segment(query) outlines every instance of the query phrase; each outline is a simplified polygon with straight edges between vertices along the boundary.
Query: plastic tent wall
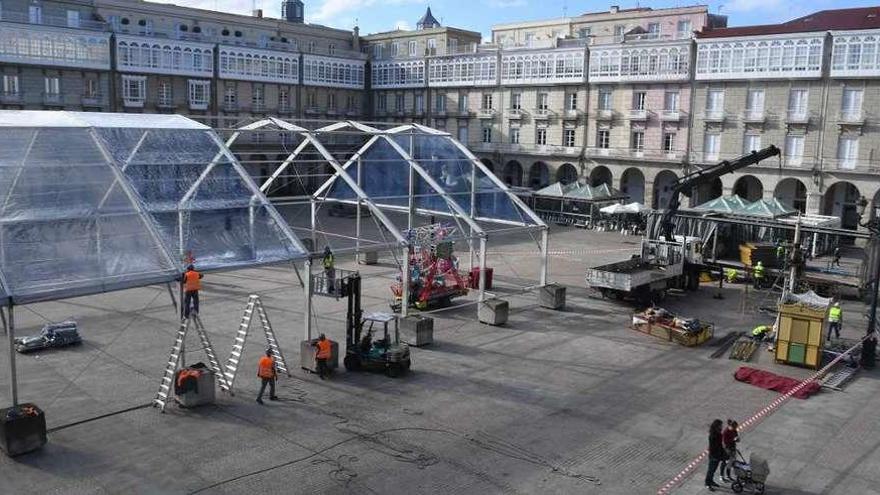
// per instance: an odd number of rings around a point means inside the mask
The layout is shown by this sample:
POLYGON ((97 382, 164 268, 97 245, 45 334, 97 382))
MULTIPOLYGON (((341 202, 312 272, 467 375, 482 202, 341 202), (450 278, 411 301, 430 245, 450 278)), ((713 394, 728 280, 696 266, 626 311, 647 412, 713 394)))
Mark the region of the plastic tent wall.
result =
POLYGON ((180 116, 24 111, 0 111, 0 289, 16 304, 109 291, 174 280, 193 257, 200 269, 226 269, 297 259, 306 256, 304 248, 212 129, 180 116))

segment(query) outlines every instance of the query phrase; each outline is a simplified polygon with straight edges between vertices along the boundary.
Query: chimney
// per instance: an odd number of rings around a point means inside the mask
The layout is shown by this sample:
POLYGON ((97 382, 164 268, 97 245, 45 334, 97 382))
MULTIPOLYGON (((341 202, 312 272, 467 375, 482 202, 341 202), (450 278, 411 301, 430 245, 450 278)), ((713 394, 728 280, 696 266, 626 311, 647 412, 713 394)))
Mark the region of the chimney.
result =
POLYGON ((253 17, 260 18, 264 17, 263 16, 263 10, 261 9, 254 9, 252 12, 253 17))
POLYGON ((615 5, 612 5, 610 8, 610 13, 615 14, 619 12, 619 6, 615 5))

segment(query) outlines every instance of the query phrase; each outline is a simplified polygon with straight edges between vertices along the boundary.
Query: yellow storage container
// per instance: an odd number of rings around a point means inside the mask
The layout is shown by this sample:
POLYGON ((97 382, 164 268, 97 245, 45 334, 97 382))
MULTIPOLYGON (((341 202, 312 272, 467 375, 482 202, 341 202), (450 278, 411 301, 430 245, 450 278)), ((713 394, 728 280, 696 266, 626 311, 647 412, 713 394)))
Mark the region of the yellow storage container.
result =
POLYGON ((821 350, 817 346, 807 345, 806 351, 804 365, 814 369, 818 367, 821 362, 821 350))
POLYGON ((782 362, 786 362, 788 357, 788 351, 789 343, 786 341, 780 340, 777 342, 776 353, 776 360, 782 362))

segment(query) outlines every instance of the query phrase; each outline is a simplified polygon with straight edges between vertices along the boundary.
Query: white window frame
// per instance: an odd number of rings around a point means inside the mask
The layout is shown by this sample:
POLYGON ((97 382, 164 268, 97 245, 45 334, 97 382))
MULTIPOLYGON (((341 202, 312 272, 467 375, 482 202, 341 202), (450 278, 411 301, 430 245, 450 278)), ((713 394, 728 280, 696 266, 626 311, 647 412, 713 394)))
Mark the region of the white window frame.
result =
POLYGON ((173 103, 173 84, 169 81, 160 81, 157 86, 157 104, 169 106, 173 103))
POLYGON ((786 135, 784 155, 785 159, 785 164, 791 166, 800 166, 803 162, 804 149, 805 139, 805 135, 786 135))
POLYGON ((602 149, 610 149, 610 129, 597 129, 596 147, 602 149))
POLYGON ((66 13, 66 22, 67 27, 72 28, 80 28, 81 24, 80 12, 77 10, 69 9, 66 13))
POLYGON ((122 75, 122 93, 124 106, 131 107, 143 107, 146 99, 146 76, 126 75, 122 75))
POLYGON ((57 96, 61 94, 61 88, 60 86, 61 80, 60 76, 44 76, 44 93, 47 95, 57 96))
POLYGON ((441 112, 446 112, 446 107, 447 99, 445 94, 441 93, 437 93, 435 96, 435 110, 441 112))
POLYGON ((721 146, 721 133, 706 133, 704 136, 704 144, 703 148, 705 161, 716 161, 719 159, 721 146))
POLYGON ((6 95, 16 95, 20 94, 20 89, 19 76, 16 74, 4 74, 2 77, 2 86, 0 89, 6 95))
POLYGON ((544 92, 540 92, 537 96, 537 109, 542 111, 549 110, 550 104, 550 97, 549 93, 544 92))
POLYGON ((664 110, 669 111, 678 111, 680 104, 680 91, 666 91, 664 95, 664 110))
POLYGON ((677 37, 680 39, 689 39, 692 35, 692 24, 690 20, 682 19, 677 22, 677 37))
POLYGON ((748 133, 744 135, 743 144, 743 154, 747 154, 753 151, 757 151, 761 149, 761 135, 754 133, 748 133))
POLYGON ((493 102, 494 98, 492 93, 482 93, 482 110, 493 110, 493 102))
POLYGON ((673 153, 677 150, 675 148, 676 132, 664 132, 662 136, 662 143, 663 151, 667 153, 673 153))
POLYGON ((418 55, 418 43, 416 40, 412 40, 410 41, 409 42, 409 48, 408 52, 410 57, 414 57, 418 55))
POLYGON ((198 110, 207 110, 210 103, 210 88, 211 82, 206 80, 188 79, 188 100, 191 109, 198 110))
POLYGON ((492 128, 488 126, 482 128, 482 142, 485 143, 491 143, 492 141, 492 128))
POLYGON ((469 129, 467 125, 462 126, 460 124, 457 131, 458 140, 462 143, 467 143, 469 138, 469 129))
POLYGON ((841 111, 843 116, 849 119, 857 120, 861 117, 864 98, 864 91, 860 88, 851 88, 845 87, 842 92, 841 111))
POLYGON ((42 24, 42 9, 41 5, 28 5, 28 15, 29 23, 34 24, 42 24))
POLYGON ((643 153, 645 148, 645 129, 635 129, 631 131, 631 148, 633 152, 639 153, 643 153))
POLYGON ((576 111, 578 102, 578 92, 571 92, 566 95, 566 110, 571 111, 576 111))
POLYGON ((564 147, 571 148, 576 147, 576 129, 572 128, 564 128, 563 131, 563 135, 562 144, 564 147))
POLYGON ((513 93, 511 96, 511 110, 522 110, 522 93, 513 93))
POLYGON ((854 169, 858 163, 859 151, 859 138, 855 136, 848 136, 840 135, 837 154, 841 169, 854 169))
POLYGON ((539 146, 545 146, 547 143, 547 128, 541 127, 535 129, 535 144, 539 146))
POLYGON ((635 91, 633 94, 633 109, 636 110, 643 111, 647 110, 647 91, 635 91))
POLYGON ((609 88, 600 88, 598 95, 598 110, 612 110, 613 106, 613 90, 609 88))
POLYGON ((424 95, 420 94, 416 94, 415 97, 415 111, 420 114, 424 112, 424 95))
POLYGON ((520 144, 520 128, 518 127, 511 127, 509 133, 509 140, 510 144, 520 144))

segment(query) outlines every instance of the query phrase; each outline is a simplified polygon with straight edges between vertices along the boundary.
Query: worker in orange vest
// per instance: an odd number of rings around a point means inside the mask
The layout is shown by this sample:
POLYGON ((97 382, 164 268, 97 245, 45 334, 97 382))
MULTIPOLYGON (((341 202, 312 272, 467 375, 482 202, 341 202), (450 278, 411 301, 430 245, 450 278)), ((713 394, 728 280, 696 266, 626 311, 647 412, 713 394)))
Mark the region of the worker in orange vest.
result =
POLYGON ((199 292, 201 288, 201 281, 203 275, 195 270, 194 265, 190 264, 183 276, 184 294, 184 317, 189 317, 191 308, 197 315, 199 312, 199 292))
POLYGON ((319 376, 323 381, 328 370, 327 367, 327 361, 331 358, 332 352, 332 346, 331 341, 327 340, 323 332, 313 346, 317 347, 316 354, 316 365, 319 376))
POLYGON ((268 384, 270 388, 270 400, 278 400, 278 398, 275 394, 275 382, 276 376, 275 363, 273 358, 271 349, 267 349, 264 356, 260 358, 258 366, 258 376, 262 382, 256 402, 263 405, 262 397, 268 384))

